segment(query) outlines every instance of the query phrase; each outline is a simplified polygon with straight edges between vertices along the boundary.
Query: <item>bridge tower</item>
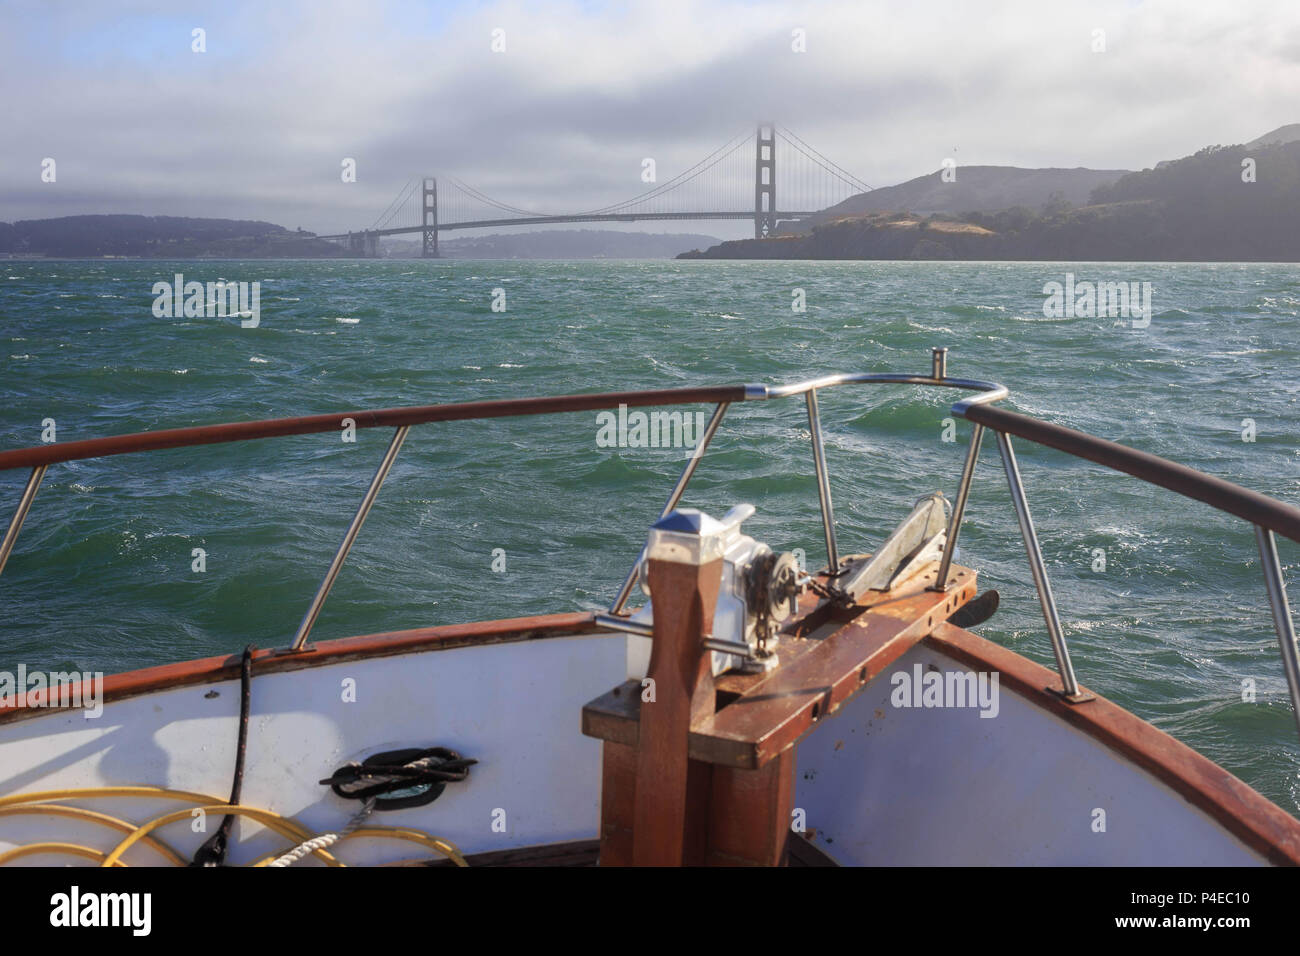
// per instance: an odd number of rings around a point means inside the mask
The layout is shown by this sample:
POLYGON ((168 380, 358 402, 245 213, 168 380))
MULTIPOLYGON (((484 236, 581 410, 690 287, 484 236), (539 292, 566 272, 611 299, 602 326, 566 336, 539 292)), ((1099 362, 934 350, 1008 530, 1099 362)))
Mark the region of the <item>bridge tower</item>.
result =
POLYGON ((359 232, 349 232, 347 236, 348 248, 351 255, 358 258, 378 258, 378 236, 377 232, 369 230, 359 232))
POLYGON ((758 124, 756 135, 755 203, 754 219, 756 240, 776 234, 775 163, 775 138, 774 125, 771 121, 758 124))
POLYGON ((436 178, 426 176, 423 180, 422 228, 423 243, 422 252, 422 258, 439 258, 438 239, 437 184, 436 178))

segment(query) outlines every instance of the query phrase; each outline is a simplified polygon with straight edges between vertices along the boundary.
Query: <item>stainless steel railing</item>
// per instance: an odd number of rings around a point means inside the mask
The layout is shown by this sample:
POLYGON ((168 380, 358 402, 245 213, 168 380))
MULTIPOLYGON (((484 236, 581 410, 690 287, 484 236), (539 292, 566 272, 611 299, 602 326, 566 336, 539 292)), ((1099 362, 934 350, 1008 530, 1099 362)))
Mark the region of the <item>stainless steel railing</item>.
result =
MULTIPOLYGON (((985 428, 995 431, 1003 467, 1066 700, 1086 700, 1079 689, 1011 441, 1012 433, 1168 488, 1249 521, 1255 530, 1264 578, 1298 729, 1300 725, 1300 658, 1276 548, 1275 531, 1300 542, 1300 510, 1161 458, 992 407, 1010 393, 997 383, 948 377, 946 348, 932 349, 930 374, 874 373, 833 375, 782 386, 745 385, 515 399, 369 411, 179 429, 0 452, 0 470, 30 466, 31 473, 0 544, 0 572, 4 568, 50 464, 136 451, 335 430, 343 419, 353 419, 356 428, 395 426, 395 433, 289 646, 301 651, 412 424, 638 406, 716 402, 712 416, 669 495, 661 517, 677 507, 732 402, 805 397, 830 575, 840 570, 834 516, 818 399, 819 390, 846 385, 904 384, 961 389, 977 393, 953 405, 952 411, 974 423, 935 587, 945 591, 985 428)), ((630 621, 623 612, 636 580, 642 555, 634 563, 607 612, 595 616, 597 624, 618 630, 648 635, 649 627, 630 621)))
MULTIPOLYGON (((828 572, 832 577, 839 569, 833 513, 817 393, 821 389, 852 384, 906 384, 964 389, 978 393, 953 405, 953 412, 972 421, 973 428, 947 533, 935 587, 945 591, 985 428, 993 428, 1036 592, 1062 684, 1061 696, 1076 704, 1092 698, 1080 690, 1031 514, 1009 431, 971 417, 993 415, 988 407, 1008 396, 1008 389, 995 383, 947 377, 947 348, 934 348, 930 376, 890 373, 834 375, 783 386, 750 385, 745 387, 745 401, 805 395, 828 560, 828 572)), ((1300 727, 1300 659, 1271 524, 1300 542, 1300 510, 1203 474, 1205 489, 1192 489, 1175 478, 1191 469, 1110 443, 1120 457, 1111 460, 1071 448, 1068 441, 1044 442, 1030 433, 1027 438, 1134 475, 1250 520, 1255 528, 1268 595, 1298 731, 1300 727), (1122 467, 1125 456, 1156 468, 1122 467), (1176 476, 1160 481, 1162 470, 1176 476)), ((613 604, 595 619, 602 627, 650 636, 649 626, 630 621, 622 612, 637 576, 643 553, 635 562, 613 604)), ((702 441, 679 479, 662 514, 670 512, 680 500, 707 442, 702 441)), ((726 406, 719 405, 706 436, 711 440, 726 406)), ((1083 433, 1068 433, 1099 443, 1083 433)), ((1058 434, 1070 431, 1056 428, 1058 434)))
MULTIPOLYGON (((781 386, 751 384, 744 387, 743 401, 759 401, 805 395, 823 529, 827 550, 829 571, 833 575, 839 568, 833 509, 817 393, 819 389, 848 385, 912 384, 961 389, 978 393, 966 401, 974 405, 998 401, 1010 395, 1005 387, 996 383, 973 380, 948 378, 946 374, 946 348, 932 349, 932 370, 930 376, 899 373, 838 374, 781 386)), ((678 505, 704 453, 715 434, 730 403, 719 403, 659 516, 664 517, 678 505)), ((615 598, 606 612, 597 616, 597 623, 612 629, 643 633, 646 628, 630 623, 622 613, 634 586, 644 555, 643 551, 634 562, 615 598)), ((973 463, 964 474, 959 500, 964 508, 973 463)), ((954 540, 961 514, 955 507, 947 540, 954 540)), ((949 558, 946 553, 941 580, 946 583, 949 558)))
POLYGON ((1247 521, 1255 531, 1262 569, 1296 724, 1300 731, 1300 657, 1276 548, 1275 532, 1300 542, 1300 510, 1239 486, 1154 455, 1002 409, 989 408, 986 403, 963 401, 953 406, 953 412, 975 423, 966 473, 972 470, 982 426, 994 429, 998 437, 999 448, 1044 618, 1051 638, 1064 696, 1074 700, 1088 699, 1079 690, 1024 492, 1011 440, 1012 434, 1171 490, 1247 521))

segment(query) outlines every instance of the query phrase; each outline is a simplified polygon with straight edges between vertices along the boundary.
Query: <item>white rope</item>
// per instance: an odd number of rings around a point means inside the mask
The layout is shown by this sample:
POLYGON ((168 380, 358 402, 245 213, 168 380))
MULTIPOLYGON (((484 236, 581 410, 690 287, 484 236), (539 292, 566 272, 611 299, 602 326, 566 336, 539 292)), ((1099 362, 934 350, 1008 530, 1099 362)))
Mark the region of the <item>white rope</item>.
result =
POLYGON ((359 827, 372 814, 375 804, 375 798, 367 799, 362 807, 349 821, 346 825, 337 832, 326 833, 303 842, 288 852, 268 864, 269 867, 281 868, 290 866, 317 850, 328 848, 359 827))

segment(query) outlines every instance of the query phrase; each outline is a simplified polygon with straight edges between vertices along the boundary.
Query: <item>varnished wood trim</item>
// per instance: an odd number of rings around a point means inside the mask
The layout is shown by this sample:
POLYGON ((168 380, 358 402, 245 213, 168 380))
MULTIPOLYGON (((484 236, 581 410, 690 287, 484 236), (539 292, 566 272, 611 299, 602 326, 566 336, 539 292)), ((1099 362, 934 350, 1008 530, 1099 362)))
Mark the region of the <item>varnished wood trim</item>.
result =
MULTIPOLYGON (((283 650, 258 650, 253 657, 254 680, 261 675, 416 652, 445 650, 462 647, 517 642, 589 633, 597 630, 591 613, 568 613, 422 628, 324 641, 294 653, 283 650)), ((105 676, 103 691, 104 703, 185 686, 212 684, 239 678, 241 653, 174 663, 105 676)), ((48 707, 17 706, 0 704, 0 724, 55 713, 48 707)))
MULTIPOLYGON (((597 865, 600 846, 600 840, 590 839, 496 851, 490 851, 466 856, 465 861, 471 868, 478 867, 593 867, 597 865)), ((432 867, 455 867, 453 861, 433 859, 419 864, 432 867)))
POLYGON ((1220 823, 1237 838, 1275 864, 1300 865, 1300 822, 1231 774, 1191 748, 1100 695, 1084 703, 1070 704, 1059 696, 1061 684, 1057 673, 968 631, 942 623, 925 642, 930 648, 976 671, 998 671, 1000 685, 1087 734, 1151 774, 1220 823))
MULTIPOLYGON (((835 630, 830 623, 803 639, 787 633, 778 646, 778 665, 773 671, 752 675, 721 675, 716 684, 734 696, 712 715, 692 724, 688 738, 688 756, 695 760, 754 771, 790 748, 824 717, 835 712, 940 622, 976 595, 976 574, 968 568, 952 567, 953 584, 946 593, 925 590, 922 582, 911 583, 895 596, 882 596, 875 605, 852 608, 850 620, 835 630)), ((640 681, 629 680, 585 705, 582 712, 582 732, 587 735, 631 747, 639 747, 643 731, 640 681)))
POLYGON ((411 426, 438 422, 534 415, 647 406, 745 401, 744 385, 730 385, 568 395, 534 398, 493 400, 423 406, 365 410, 298 417, 195 426, 48 444, 0 452, 0 470, 37 467, 61 462, 152 450, 325 432, 337 433, 342 421, 351 418, 357 428, 411 426))
POLYGON ((791 830, 786 845, 786 865, 790 867, 840 867, 839 863, 813 842, 811 833, 798 833, 791 830))

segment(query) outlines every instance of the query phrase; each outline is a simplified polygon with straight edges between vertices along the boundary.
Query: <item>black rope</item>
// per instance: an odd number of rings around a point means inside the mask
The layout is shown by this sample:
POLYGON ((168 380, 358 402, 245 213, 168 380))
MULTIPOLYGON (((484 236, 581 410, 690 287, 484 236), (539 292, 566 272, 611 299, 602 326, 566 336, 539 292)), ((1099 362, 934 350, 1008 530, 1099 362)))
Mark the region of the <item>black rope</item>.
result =
POLYGON ((433 802, 444 790, 448 782, 457 782, 467 779, 470 767, 478 762, 447 748, 435 747, 426 749, 408 748, 373 755, 360 763, 351 762, 339 768, 328 778, 318 781, 323 785, 329 785, 336 795, 349 799, 365 800, 375 798, 375 810, 390 810, 421 806, 433 802), (421 787, 417 793, 379 799, 380 795, 408 791, 421 787))
MULTIPOLYGON (((228 805, 237 806, 240 800, 244 770, 251 695, 251 665, 255 646, 250 644, 244 650, 241 662, 241 697, 237 749, 233 783, 228 805)), ((224 864, 231 830, 236 816, 228 813, 212 836, 199 847, 189 865, 193 867, 216 867, 224 864)))

